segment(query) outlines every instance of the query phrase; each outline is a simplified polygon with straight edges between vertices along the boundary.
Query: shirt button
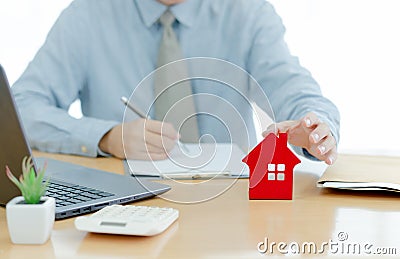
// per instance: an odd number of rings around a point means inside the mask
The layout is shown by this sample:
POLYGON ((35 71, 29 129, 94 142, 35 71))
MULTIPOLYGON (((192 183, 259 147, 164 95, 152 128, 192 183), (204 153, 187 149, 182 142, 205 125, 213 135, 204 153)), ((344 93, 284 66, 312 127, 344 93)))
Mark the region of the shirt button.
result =
POLYGON ((87 153, 88 151, 86 146, 81 146, 81 150, 83 153, 87 153))

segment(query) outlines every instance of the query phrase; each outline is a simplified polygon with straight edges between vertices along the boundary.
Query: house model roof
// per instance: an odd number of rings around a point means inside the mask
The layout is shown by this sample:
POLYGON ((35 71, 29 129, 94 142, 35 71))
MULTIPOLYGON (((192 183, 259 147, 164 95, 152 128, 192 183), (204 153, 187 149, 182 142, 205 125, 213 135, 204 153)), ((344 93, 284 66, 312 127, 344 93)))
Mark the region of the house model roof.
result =
POLYGON ((293 167, 301 162, 294 153, 288 148, 287 143, 287 133, 280 133, 278 136, 272 133, 265 137, 263 141, 262 141, 252 150, 249 153, 242 161, 248 165, 250 170, 250 187, 255 184, 261 181, 264 177, 267 171, 267 167, 269 163, 284 164, 289 170, 293 170, 293 167))

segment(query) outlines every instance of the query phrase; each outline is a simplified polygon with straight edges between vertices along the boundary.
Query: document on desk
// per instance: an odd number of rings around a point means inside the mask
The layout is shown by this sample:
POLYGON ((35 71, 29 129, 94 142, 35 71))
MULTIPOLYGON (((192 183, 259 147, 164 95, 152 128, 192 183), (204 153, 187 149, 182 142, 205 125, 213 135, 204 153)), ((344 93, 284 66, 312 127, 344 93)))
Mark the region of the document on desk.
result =
POLYGON ((360 157, 352 156, 339 156, 339 158, 333 166, 328 167, 326 171, 317 182, 317 186, 322 187, 341 189, 360 190, 370 190, 368 191, 376 190, 400 192, 400 160, 396 158, 385 157, 359 156, 360 157))
POLYGON ((155 161, 133 160, 126 160, 131 174, 139 176, 158 176, 163 178, 184 179, 189 179, 235 177, 246 178, 250 175, 247 166, 241 161, 245 155, 243 151, 235 144, 221 143, 203 143, 199 144, 185 144, 186 149, 175 147, 171 152, 168 159, 155 161))

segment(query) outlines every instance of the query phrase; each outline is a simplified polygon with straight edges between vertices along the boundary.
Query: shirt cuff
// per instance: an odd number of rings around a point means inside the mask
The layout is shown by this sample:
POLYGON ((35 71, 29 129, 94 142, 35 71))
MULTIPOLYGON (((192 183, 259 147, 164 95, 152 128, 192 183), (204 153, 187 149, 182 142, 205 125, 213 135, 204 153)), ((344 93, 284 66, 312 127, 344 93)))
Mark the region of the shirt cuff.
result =
MULTIPOLYGON (((80 140, 80 150, 77 150, 77 154, 80 155, 86 156, 97 157, 99 154, 100 149, 99 148, 99 143, 103 136, 114 127, 118 124, 119 124, 119 122, 109 121, 94 121, 90 129, 86 132, 86 134, 81 136, 86 136, 80 140)), ((103 153, 100 154, 103 155, 103 153)))
POLYGON ((112 155, 108 153, 103 152, 98 146, 97 151, 98 158, 99 157, 112 157, 112 155))

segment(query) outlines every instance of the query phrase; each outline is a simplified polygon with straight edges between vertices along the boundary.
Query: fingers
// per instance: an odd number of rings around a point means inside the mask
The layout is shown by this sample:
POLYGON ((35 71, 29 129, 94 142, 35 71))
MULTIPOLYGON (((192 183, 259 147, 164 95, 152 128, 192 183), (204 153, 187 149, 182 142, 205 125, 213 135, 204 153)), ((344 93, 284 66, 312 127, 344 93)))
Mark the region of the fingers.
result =
POLYGON ((315 126, 315 128, 309 135, 309 139, 310 143, 314 143, 315 144, 319 142, 326 137, 331 134, 330 129, 328 125, 324 123, 320 123, 312 126, 315 126))
POLYGON ((336 141, 333 136, 330 133, 328 136, 320 140, 319 142, 311 144, 309 150, 310 153, 322 161, 325 161, 328 165, 332 165, 336 160, 337 158, 336 141))
POLYGON ((331 166, 335 161, 337 157, 336 145, 337 145, 335 138, 331 134, 329 126, 325 123, 321 122, 315 123, 315 121, 311 121, 310 127, 316 127, 309 135, 309 144, 310 142, 309 149, 310 153, 322 161, 324 161, 331 166))
POLYGON ((284 121, 278 123, 269 125, 267 129, 262 133, 263 137, 265 137, 269 134, 272 133, 277 134, 281 132, 287 132, 289 129, 294 127, 300 123, 296 121, 284 121))
POLYGON ((306 115, 302 120, 303 127, 304 126, 308 128, 311 128, 317 125, 320 121, 318 117, 315 113, 309 112, 311 113, 306 114, 306 115))
POLYGON ((271 133, 277 134, 281 132, 288 132, 288 140, 290 144, 307 149, 309 153, 320 160, 325 162, 330 165, 336 161, 337 157, 337 144, 335 138, 332 136, 330 127, 325 123, 321 121, 315 113, 309 112, 303 119, 296 121, 285 121, 270 125, 263 133, 264 137, 271 133))
POLYGON ((148 152, 161 153, 165 153, 170 151, 175 145, 178 138, 178 134, 170 123, 163 123, 159 121, 150 120, 146 120, 145 125, 144 141, 147 145, 146 146, 148 152))
POLYGON ((337 148, 333 149, 326 155, 326 159, 324 160, 326 164, 330 165, 334 164, 337 159, 338 154, 336 149, 337 148))
POLYGON ((174 140, 176 140, 179 136, 172 124, 158 121, 154 120, 146 120, 145 123, 145 130, 148 131, 158 134, 171 139, 174 140))
POLYGON ((128 159, 149 160, 155 160, 166 159, 168 154, 176 144, 178 134, 171 124, 152 120, 139 119, 124 124, 123 144, 125 155, 128 159))
POLYGON ((175 146, 176 142, 176 140, 150 131, 145 131, 144 142, 145 140, 147 151, 151 152, 160 153, 164 153, 169 151, 175 146))

